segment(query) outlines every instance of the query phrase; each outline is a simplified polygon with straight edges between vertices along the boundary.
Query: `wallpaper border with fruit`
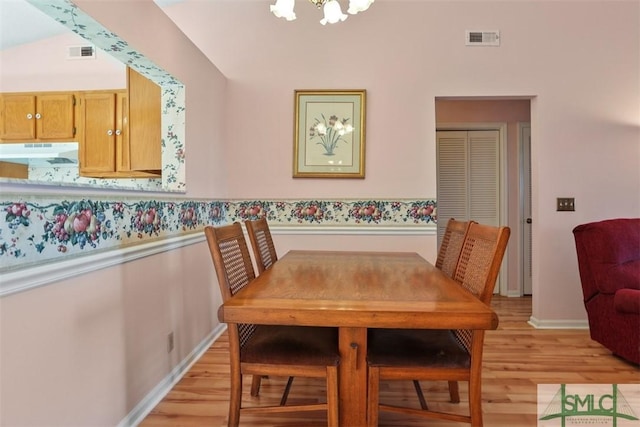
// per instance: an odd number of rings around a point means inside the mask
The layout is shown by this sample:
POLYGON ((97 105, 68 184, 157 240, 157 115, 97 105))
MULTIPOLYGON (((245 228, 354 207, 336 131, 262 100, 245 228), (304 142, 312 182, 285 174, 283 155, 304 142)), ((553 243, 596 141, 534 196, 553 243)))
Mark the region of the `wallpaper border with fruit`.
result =
POLYGON ((337 227, 366 231, 385 228, 399 229, 428 227, 433 229, 437 221, 436 201, 432 199, 346 199, 335 200, 317 199, 293 200, 289 199, 275 200, 201 200, 146 198, 119 196, 88 198, 56 196, 5 194, 0 197, 0 273, 28 267, 32 265, 91 254, 106 250, 113 250, 202 231, 206 225, 219 225, 231 222, 266 217, 271 227, 318 227, 318 230, 337 227))

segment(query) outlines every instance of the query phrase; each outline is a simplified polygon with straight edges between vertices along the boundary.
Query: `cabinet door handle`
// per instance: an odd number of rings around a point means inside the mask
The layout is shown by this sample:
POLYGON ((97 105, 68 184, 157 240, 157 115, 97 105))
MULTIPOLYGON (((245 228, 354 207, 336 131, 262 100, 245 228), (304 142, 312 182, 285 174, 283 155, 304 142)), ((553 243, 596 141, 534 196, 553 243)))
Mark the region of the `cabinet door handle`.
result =
POLYGON ((34 117, 33 116, 31 113, 28 113, 26 116, 27 119, 30 120, 34 117))
POLYGON ((110 128, 107 132, 107 135, 112 136, 113 134, 113 132, 110 128))
POLYGON ((121 135, 122 131, 121 133, 121 129, 120 131, 119 129, 115 131, 115 133, 117 136, 121 135))
POLYGON ((37 118, 35 119, 41 119, 41 117, 42 117, 40 113, 36 113, 35 117, 37 118))

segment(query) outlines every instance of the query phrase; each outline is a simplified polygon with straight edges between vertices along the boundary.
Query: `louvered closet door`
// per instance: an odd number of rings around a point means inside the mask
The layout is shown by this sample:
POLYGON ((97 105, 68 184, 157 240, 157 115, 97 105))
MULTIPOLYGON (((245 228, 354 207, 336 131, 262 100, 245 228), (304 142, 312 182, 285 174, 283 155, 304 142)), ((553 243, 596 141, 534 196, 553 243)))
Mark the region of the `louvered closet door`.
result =
POLYGON ((496 226, 500 224, 499 211, 500 202, 499 173, 500 164, 499 147, 499 130, 483 130, 479 131, 437 131, 437 185, 438 247, 445 229, 448 219, 452 217, 461 220, 474 220, 481 223, 496 226))
POLYGON ((469 217, 468 207, 469 203, 469 156, 467 131, 444 131, 437 134, 437 216, 439 220, 437 224, 438 242, 439 248, 449 217, 463 220, 469 217))

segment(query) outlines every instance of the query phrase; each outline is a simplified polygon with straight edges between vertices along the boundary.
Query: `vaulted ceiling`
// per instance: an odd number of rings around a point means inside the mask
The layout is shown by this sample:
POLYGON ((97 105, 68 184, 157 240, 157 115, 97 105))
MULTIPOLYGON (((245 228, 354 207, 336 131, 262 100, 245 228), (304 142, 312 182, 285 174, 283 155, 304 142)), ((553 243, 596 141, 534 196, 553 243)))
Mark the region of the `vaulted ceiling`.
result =
MULTIPOLYGON (((0 0, 0 50, 2 50, 68 32, 68 28, 57 22, 38 9, 25 0, 0 0)), ((183 0, 153 0, 161 7, 165 7, 183 0)))

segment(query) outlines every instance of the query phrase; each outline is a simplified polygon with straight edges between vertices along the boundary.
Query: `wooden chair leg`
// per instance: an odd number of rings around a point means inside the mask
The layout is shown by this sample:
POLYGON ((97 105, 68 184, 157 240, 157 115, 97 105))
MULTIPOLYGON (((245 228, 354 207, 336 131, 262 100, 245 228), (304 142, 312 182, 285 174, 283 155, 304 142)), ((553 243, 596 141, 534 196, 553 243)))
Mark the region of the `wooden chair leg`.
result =
POLYGON ((472 376, 469 382, 469 405, 471 421, 471 427, 483 427, 482 411, 482 407, 481 384, 480 378, 475 378, 472 376))
POLYGON ((242 376, 238 370, 236 373, 232 367, 231 376, 230 398, 229 411, 229 416, 228 427, 239 427, 239 422, 241 405, 242 391, 242 376))
POLYGON ((285 406, 288 398, 288 394, 289 394, 294 377, 290 376, 285 387, 282 397, 281 396, 280 406, 285 406))
POLYGON ((414 387, 418 396, 419 401, 422 409, 424 410, 428 410, 428 407, 420 384, 418 380, 413 380, 414 387))
POLYGON ((457 381, 449 381, 448 384, 449 388, 450 400, 453 403, 458 403, 460 402, 459 391, 459 385, 457 381))
POLYGON ((368 427, 377 427, 378 423, 379 407, 379 369, 375 367, 369 367, 368 381, 367 416, 367 423, 368 427))
POLYGON ((262 376, 258 375, 253 375, 252 379, 251 390, 251 396, 255 397, 259 395, 259 391, 260 389, 262 376))
POLYGON ((339 427, 339 409, 338 386, 338 371, 337 366, 329 366, 327 369, 327 378, 326 382, 327 394, 327 421, 328 427, 339 427))
POLYGON ((469 393, 469 406, 471 422, 471 427, 483 427, 482 410, 482 379, 481 375, 482 371, 482 355, 484 336, 485 330, 474 331, 473 339, 471 345, 471 363, 469 380, 468 385, 469 393))

